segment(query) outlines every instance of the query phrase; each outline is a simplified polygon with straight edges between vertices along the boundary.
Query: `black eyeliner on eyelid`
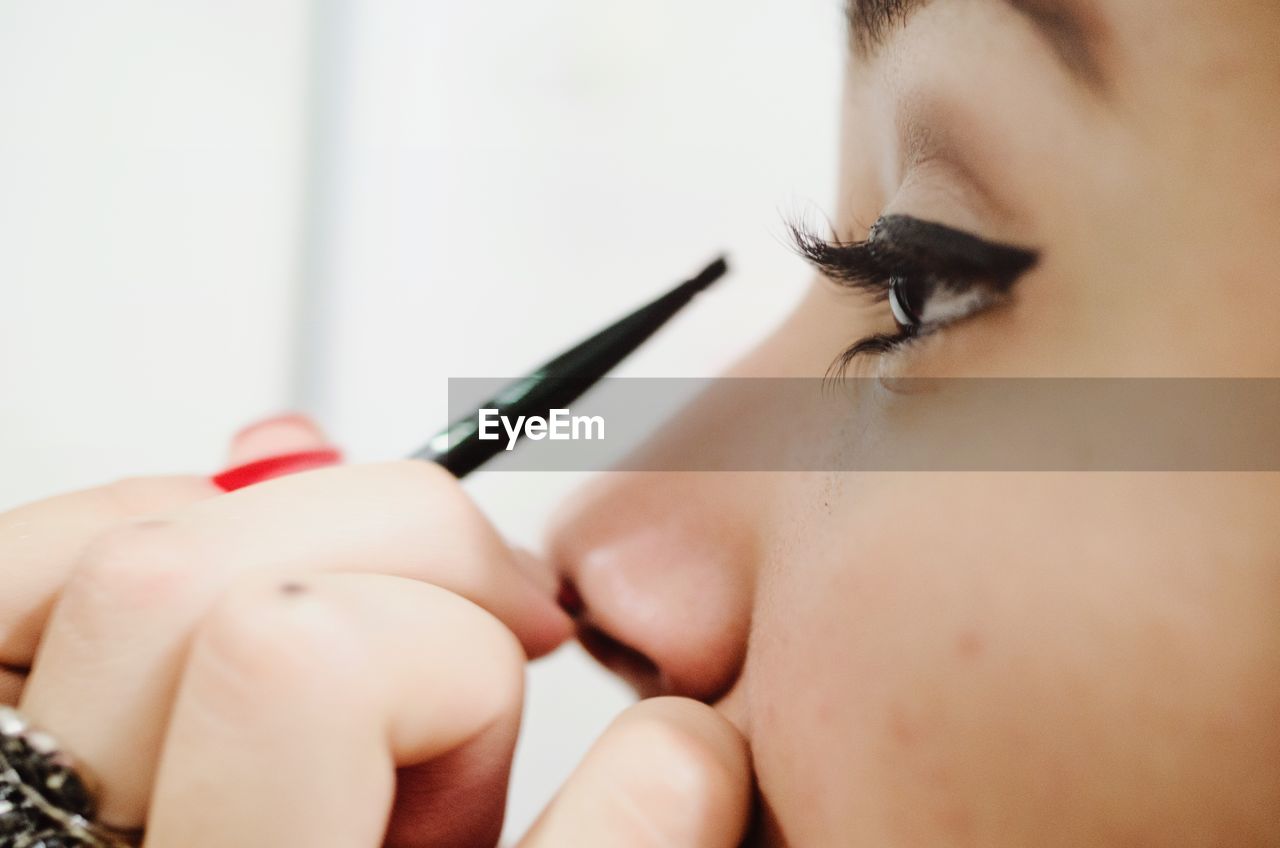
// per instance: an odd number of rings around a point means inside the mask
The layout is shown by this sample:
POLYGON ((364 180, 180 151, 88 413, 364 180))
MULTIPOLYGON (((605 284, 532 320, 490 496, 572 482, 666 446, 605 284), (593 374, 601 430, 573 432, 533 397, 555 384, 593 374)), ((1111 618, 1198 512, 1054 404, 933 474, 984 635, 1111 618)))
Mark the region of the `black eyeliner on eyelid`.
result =
POLYGON ((797 227, 792 227, 793 239, 798 250, 807 260, 833 281, 881 294, 887 293, 888 282, 893 276, 930 275, 945 279, 952 285, 979 280, 998 292, 1006 291, 1020 275, 1034 266, 1038 259, 1036 251, 993 242, 950 227, 903 215, 887 215, 873 223, 866 240, 853 242, 828 240, 797 227))
POLYGON ((1036 263, 1038 256, 1034 251, 990 241, 950 227, 903 215, 889 215, 881 218, 871 227, 866 244, 882 263, 893 266, 896 274, 930 274, 949 279, 981 277, 987 284, 1001 291, 1007 290, 1017 278, 1036 263))
MULTIPOLYGON (((876 220, 864 241, 844 242, 824 239, 793 225, 791 229, 796 249, 828 278, 840 285, 870 293, 877 301, 887 299, 896 282, 919 281, 923 301, 939 289, 955 294, 983 288, 994 300, 1007 293, 1018 278, 1036 264, 1039 257, 1036 251, 990 241, 953 228, 904 215, 888 215, 876 220)), ((919 321, 912 326, 900 326, 897 332, 876 334, 857 341, 833 363, 832 370, 841 374, 858 355, 888 353, 910 340, 937 328, 919 321)), ((920 318, 926 302, 913 303, 910 312, 920 318)))

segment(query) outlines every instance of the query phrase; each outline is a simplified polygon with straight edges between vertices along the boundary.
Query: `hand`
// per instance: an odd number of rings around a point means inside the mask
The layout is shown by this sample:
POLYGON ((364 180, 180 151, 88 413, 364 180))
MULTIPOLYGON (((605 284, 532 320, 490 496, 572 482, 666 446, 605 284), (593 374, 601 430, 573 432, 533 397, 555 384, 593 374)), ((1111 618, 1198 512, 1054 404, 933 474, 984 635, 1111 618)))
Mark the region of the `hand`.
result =
MULTIPOLYGON (((497 837, 522 700, 523 662, 563 642, 572 626, 552 601, 554 578, 525 569, 446 473, 419 462, 325 469, 223 495, 204 478, 182 477, 133 481, 44 501, 0 516, 0 664, 0 694, 72 750, 100 781, 100 818, 114 827, 147 826, 147 846, 262 846, 492 845, 497 837)), ((623 844, 622 832, 651 845, 656 834, 683 827, 691 845, 736 844, 747 807, 746 763, 740 738, 714 712, 692 702, 664 701, 641 705, 614 725, 524 844, 528 845, 623 844)), ((289 421, 241 434, 232 450, 233 463, 324 445, 322 436, 305 422, 289 421)))

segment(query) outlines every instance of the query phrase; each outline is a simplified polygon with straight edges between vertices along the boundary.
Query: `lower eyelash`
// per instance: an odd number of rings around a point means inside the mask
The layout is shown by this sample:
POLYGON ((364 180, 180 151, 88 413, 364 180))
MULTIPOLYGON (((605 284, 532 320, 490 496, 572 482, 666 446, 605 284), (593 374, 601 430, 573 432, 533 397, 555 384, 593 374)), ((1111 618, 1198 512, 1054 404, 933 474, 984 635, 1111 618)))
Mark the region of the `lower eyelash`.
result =
POLYGON ((880 333, 859 340, 838 356, 827 373, 842 375, 859 355, 887 355, 913 340, 971 315, 1003 299, 1015 281, 1038 261, 1038 252, 1013 246, 995 243, 946 226, 899 215, 884 216, 871 227, 866 240, 845 242, 823 238, 795 222, 789 225, 793 243, 799 253, 832 282, 867 293, 877 302, 888 299, 896 277, 925 277, 934 282, 924 303, 915 312, 918 323, 891 333, 880 333))
MULTIPOLYGON (((876 303, 888 298, 894 274, 892 268, 886 267, 882 258, 878 256, 870 241, 840 242, 822 237, 793 222, 789 227, 792 241, 801 256, 828 278, 840 284, 860 291, 871 296, 876 303)), ((879 356, 894 352, 919 334, 919 328, 909 328, 890 333, 879 333, 860 339, 841 353, 832 363, 827 372, 828 378, 843 378, 854 361, 862 355, 879 356)))
POLYGON ((993 305, 1000 300, 1001 296, 980 288, 957 291, 944 284, 935 288, 935 293, 926 303, 918 324, 900 329, 893 333, 879 333, 860 339, 841 353, 828 370, 828 376, 843 377, 858 356, 883 356, 900 350, 912 342, 928 336, 935 332, 993 305))
POLYGON ((884 333, 872 335, 859 340, 845 350, 832 362, 827 372, 827 378, 841 379, 845 377, 850 367, 857 358, 864 355, 882 356, 898 350, 923 336, 928 335, 929 331, 921 331, 918 327, 891 333, 884 333))

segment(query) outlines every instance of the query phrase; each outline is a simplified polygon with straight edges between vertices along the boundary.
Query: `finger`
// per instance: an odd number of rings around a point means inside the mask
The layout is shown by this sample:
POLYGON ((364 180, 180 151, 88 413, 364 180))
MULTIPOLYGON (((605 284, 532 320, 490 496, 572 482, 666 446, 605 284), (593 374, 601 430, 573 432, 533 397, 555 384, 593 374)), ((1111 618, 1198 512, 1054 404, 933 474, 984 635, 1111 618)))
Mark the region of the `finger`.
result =
POLYGON ((394 575, 435 584, 468 598, 503 620, 531 653, 548 650, 571 633, 572 625, 547 594, 521 576, 511 560, 511 552, 446 472, 424 462, 404 462, 336 468, 276 480, 193 505, 172 517, 124 527, 95 544, 67 588, 51 621, 21 701, 25 712, 60 739, 103 780, 101 812, 105 821, 118 827, 136 827, 145 812, 163 730, 191 636, 221 595, 247 575, 299 575, 353 571, 394 575))
POLYGON ((608 845, 614 848, 649 848, 658 844, 667 848, 733 848, 741 843, 749 818, 752 780, 746 743, 734 727, 710 707, 689 699, 659 698, 639 702, 611 725, 523 840, 518 848, 557 848, 568 845, 608 845))
POLYGON ((388 840, 387 845, 493 845, 501 825, 507 770, 520 718, 524 655, 503 625, 471 603, 436 587, 397 578, 372 575, 324 575, 285 583, 260 581, 223 599, 195 640, 165 744, 146 842, 148 848, 248 848, 289 845, 362 848, 381 845, 395 794, 395 769, 454 754, 480 743, 490 768, 482 781, 474 767, 454 785, 442 774, 440 799, 420 806, 416 827, 388 840))
POLYGON ((0 668, 0 705, 13 706, 17 705, 25 680, 25 675, 15 669, 0 668))
POLYGON ((228 456, 228 466, 238 466, 270 457, 324 448, 329 446, 330 442, 318 425, 309 418, 299 414, 284 414, 256 422, 238 432, 232 439, 228 456))
MULTIPOLYGON (((112 527, 139 516, 169 512, 196 501, 222 494, 223 490, 201 476, 130 478, 110 484, 53 497, 0 514, 0 579, 5 590, 0 596, 0 664, 20 668, 29 667, 54 599, 71 568, 90 541, 112 527)), ((303 416, 281 416, 247 427, 233 438, 230 454, 231 465, 239 465, 275 455, 324 447, 327 441, 317 426, 303 416)))
POLYGON ((90 542, 108 529, 133 518, 158 512, 168 512, 222 492, 203 477, 176 476, 121 480, 109 485, 49 498, 0 514, 0 642, 0 664, 20 669, 29 667, 55 598, 73 566, 90 542))

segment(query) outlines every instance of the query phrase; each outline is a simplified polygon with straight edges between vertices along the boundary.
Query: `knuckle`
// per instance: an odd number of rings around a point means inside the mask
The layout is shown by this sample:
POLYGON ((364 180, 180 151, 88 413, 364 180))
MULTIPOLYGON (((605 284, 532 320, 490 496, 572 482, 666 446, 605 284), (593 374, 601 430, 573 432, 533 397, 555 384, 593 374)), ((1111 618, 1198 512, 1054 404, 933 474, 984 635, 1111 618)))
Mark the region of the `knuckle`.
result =
POLYGON ((200 623, 192 654, 192 667, 225 695, 242 702, 277 697, 282 690, 295 693, 324 688, 332 700, 341 694, 332 683, 346 672, 360 669, 360 642, 349 619, 328 599, 308 593, 297 597, 293 588, 301 583, 255 580, 236 586, 219 599, 200 623))
POLYGON ((456 478, 437 463, 402 459, 364 466, 362 471, 383 476, 394 485, 404 486, 414 490, 421 496, 448 498, 453 491, 462 489, 456 478))
POLYGON ((79 608, 84 605, 92 607, 147 606, 171 600, 188 586, 194 572, 190 560, 196 553, 183 532, 173 522, 156 518, 132 520, 106 531, 86 547, 67 587, 67 602, 79 608))
POLYGON ((432 513, 443 523, 456 523, 466 526, 474 523, 479 513, 465 493, 459 481, 449 472, 437 463, 414 460, 401 460, 389 464, 397 475, 412 492, 415 499, 429 501, 432 513))
POLYGON ((526 657, 520 643, 512 633, 494 617, 485 615, 489 622, 488 635, 489 649, 483 653, 482 666, 485 670, 486 685, 480 703, 481 710, 487 713, 488 718, 497 719, 519 709, 523 702, 526 657))
POLYGON ((458 646, 454 649, 464 657, 470 671, 465 679, 456 681, 460 694, 472 707, 477 721, 499 720, 518 709, 523 702, 525 666, 527 659, 519 640, 500 620, 479 606, 447 590, 431 586, 423 587, 433 598, 431 616, 435 623, 433 627, 441 641, 458 646))
POLYGON ((417 480, 420 485, 451 490, 459 487, 456 477, 441 465, 435 462, 423 462, 419 460, 400 459, 387 463, 411 479, 417 480))
MULTIPOLYGON (((396 513, 411 519, 420 532, 433 527, 438 530, 430 560, 435 565, 466 562, 483 563, 502 562, 511 555, 494 527, 453 475, 437 464, 411 459, 364 467, 364 472, 374 476, 381 497, 400 505, 412 504, 412 510, 396 513)), ((462 582, 452 587, 469 595, 483 584, 488 575, 485 568, 450 568, 449 572, 462 582)))
POLYGON ((154 500, 154 481, 145 477, 125 477, 113 481, 101 489, 107 506, 122 520, 146 511, 154 500))
POLYGON ((206 478, 193 475, 171 475, 167 476, 131 477, 118 479, 98 490, 100 503, 107 514, 121 521, 172 509, 207 497, 210 493, 210 484, 206 478))

